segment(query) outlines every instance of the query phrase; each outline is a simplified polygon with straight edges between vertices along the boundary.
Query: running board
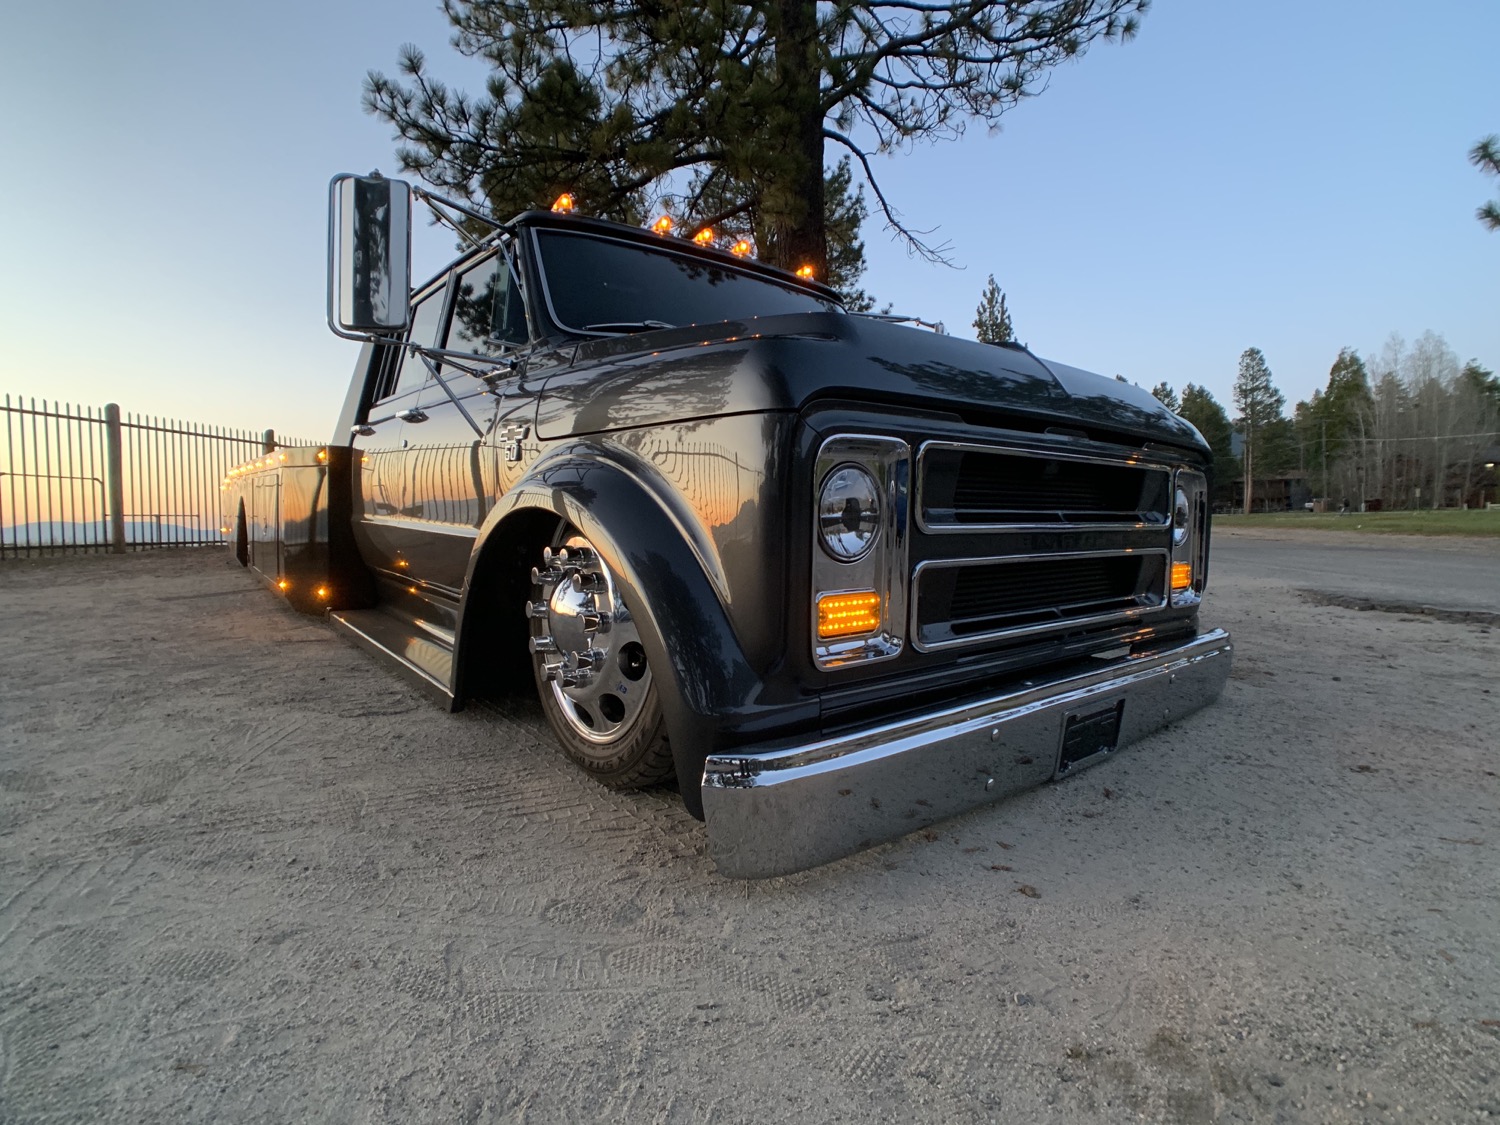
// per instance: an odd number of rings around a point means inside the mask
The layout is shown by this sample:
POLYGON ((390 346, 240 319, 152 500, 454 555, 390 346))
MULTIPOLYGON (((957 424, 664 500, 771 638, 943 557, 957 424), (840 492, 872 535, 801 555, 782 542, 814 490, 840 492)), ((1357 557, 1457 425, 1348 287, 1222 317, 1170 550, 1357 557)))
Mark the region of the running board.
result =
POLYGON ((328 619, 348 633, 357 644, 390 664, 411 682, 452 711, 460 710, 452 688, 454 662, 452 645, 438 629, 426 628, 404 616, 376 608, 370 609, 329 611, 328 619))

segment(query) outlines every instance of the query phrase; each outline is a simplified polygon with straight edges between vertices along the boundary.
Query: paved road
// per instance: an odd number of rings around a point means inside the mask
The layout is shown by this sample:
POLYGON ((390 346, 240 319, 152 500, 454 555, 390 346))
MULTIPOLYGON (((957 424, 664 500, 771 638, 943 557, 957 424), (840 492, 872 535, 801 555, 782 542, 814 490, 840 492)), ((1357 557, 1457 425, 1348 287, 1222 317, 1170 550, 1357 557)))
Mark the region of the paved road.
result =
POLYGON ((1280 588, 1307 589, 1323 593, 1451 610, 1500 613, 1500 541, 1396 536, 1375 538, 1334 533, 1312 533, 1216 528, 1213 542, 1211 575, 1271 583, 1280 588))

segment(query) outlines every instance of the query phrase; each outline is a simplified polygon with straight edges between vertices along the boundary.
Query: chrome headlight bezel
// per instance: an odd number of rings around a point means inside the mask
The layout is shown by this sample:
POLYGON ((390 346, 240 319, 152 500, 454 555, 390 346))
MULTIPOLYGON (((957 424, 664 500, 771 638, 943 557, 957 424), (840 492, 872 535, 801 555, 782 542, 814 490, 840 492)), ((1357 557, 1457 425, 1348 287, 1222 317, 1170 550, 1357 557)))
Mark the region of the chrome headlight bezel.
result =
POLYGON ((1176 607, 1194 606, 1201 602, 1207 578, 1208 495, 1206 475, 1196 469, 1178 468, 1174 478, 1171 564, 1173 570, 1184 564, 1190 568, 1189 584, 1182 590, 1173 589, 1170 570, 1168 583, 1171 606, 1176 607), (1180 512, 1186 520, 1178 519, 1180 512))
POLYGON ((838 435, 824 440, 815 459, 813 481, 811 584, 809 595, 809 622, 813 661, 817 668, 827 670, 896 657, 904 649, 906 629, 908 507, 911 449, 905 440, 881 435, 838 435), (838 473, 853 470, 873 484, 874 505, 860 510, 873 518, 874 526, 858 553, 844 559, 831 550, 824 536, 823 497, 838 473), (863 590, 880 596, 878 626, 858 636, 822 638, 819 633, 819 598, 826 595, 856 595, 863 590))

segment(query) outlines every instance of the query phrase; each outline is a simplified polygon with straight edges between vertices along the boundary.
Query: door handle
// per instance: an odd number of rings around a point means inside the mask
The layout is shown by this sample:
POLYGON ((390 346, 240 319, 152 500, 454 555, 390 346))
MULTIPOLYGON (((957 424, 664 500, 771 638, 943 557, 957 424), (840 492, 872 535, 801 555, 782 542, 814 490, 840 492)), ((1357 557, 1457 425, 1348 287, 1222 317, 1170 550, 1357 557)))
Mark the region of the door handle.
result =
POLYGON ((407 423, 415 424, 427 421, 429 416, 420 409, 413 407, 398 412, 393 416, 397 419, 407 423))

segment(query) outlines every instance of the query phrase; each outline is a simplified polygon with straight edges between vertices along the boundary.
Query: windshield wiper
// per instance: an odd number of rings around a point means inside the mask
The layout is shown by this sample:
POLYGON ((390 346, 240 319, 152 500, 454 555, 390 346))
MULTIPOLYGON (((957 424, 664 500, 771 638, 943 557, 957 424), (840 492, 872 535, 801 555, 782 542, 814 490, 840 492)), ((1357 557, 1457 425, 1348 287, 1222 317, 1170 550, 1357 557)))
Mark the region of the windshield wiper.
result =
POLYGON ((583 326, 583 331, 598 331, 605 332, 610 331, 626 333, 678 327, 665 321, 647 319, 638 321, 601 322, 583 326))

